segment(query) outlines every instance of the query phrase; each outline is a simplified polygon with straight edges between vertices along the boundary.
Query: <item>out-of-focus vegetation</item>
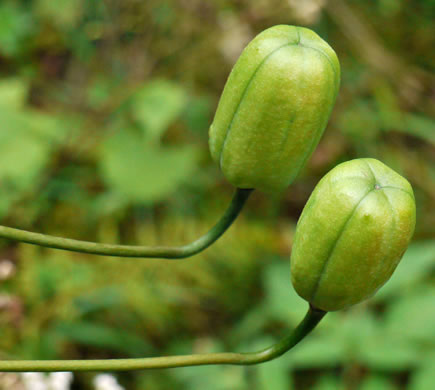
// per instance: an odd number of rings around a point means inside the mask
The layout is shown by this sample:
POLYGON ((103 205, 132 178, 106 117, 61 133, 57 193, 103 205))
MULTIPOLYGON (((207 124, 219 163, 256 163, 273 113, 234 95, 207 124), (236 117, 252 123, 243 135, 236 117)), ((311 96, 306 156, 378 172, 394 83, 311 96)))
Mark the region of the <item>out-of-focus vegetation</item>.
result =
MULTIPOLYGON (((432 390, 435 384, 435 161, 434 87, 435 5, 434 0, 348 0, 268 0, 248 1, 152 0, 96 1, 74 0, 2 0, 0 4, 0 213, 3 225, 80 239, 137 244, 182 244, 204 233, 225 209, 233 191, 210 158, 207 143, 209 125, 228 73, 245 44, 261 30, 279 23, 303 25, 315 30, 334 47, 342 64, 342 86, 337 104, 323 139, 304 172, 286 193, 272 197, 256 192, 239 219, 217 244, 191 259, 180 262, 107 258, 50 250, 1 240, 0 265, 0 358, 116 358, 262 348, 294 326, 304 315, 305 303, 295 293, 290 284, 288 260, 296 221, 316 182, 338 162, 358 157, 376 157, 409 179, 414 187, 418 209, 416 237, 391 281, 371 300, 346 311, 329 314, 313 335, 281 359, 252 368, 218 366, 124 373, 117 378, 128 389, 280 390, 285 389, 432 390)), ((73 389, 91 389, 93 374, 76 374, 73 389)), ((12 389, 7 374, 0 377, 0 388, 12 389)))

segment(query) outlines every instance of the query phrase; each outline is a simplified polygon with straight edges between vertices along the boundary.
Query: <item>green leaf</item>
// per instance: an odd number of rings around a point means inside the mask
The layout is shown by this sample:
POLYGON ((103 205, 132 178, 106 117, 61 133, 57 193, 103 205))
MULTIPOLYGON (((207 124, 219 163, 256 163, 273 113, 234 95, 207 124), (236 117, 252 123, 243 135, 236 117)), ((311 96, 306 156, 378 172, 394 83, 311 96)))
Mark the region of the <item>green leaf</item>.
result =
POLYGON ((397 389, 390 380, 383 376, 373 374, 364 379, 360 387, 358 387, 358 390, 393 390, 397 389))
POLYGON ((413 342, 428 343, 435 347, 435 289, 431 288, 423 288, 410 296, 406 296, 389 306, 385 315, 386 327, 387 332, 399 338, 413 342))
POLYGON ((341 389, 340 387, 340 383, 337 377, 335 377, 331 375, 326 375, 322 377, 321 377, 316 384, 315 389, 316 390, 336 390, 341 389))
POLYGON ((248 311, 241 319, 236 322, 232 328, 231 333, 229 336, 229 339, 233 344, 245 342, 247 339, 251 339, 256 337, 268 323, 270 319, 268 315, 268 310, 265 304, 259 304, 248 311))
POLYGON ((357 147, 361 145, 363 147, 375 141, 379 133, 381 124, 376 112, 374 112, 373 108, 369 103, 362 101, 357 101, 345 111, 342 114, 338 120, 338 126, 344 134, 352 138, 353 141, 357 147))
MULTIPOLYGON (((252 368, 258 383, 258 390, 270 390, 292 389, 294 388, 290 370, 292 366, 290 360, 287 358, 289 354, 287 354, 278 358, 265 363, 259 364, 252 368)), ((276 343, 278 339, 266 336, 262 337, 258 337, 258 332, 256 336, 252 337, 250 341, 238 345, 237 350, 244 351, 258 351, 263 349, 276 343)))
POLYGON ((28 84, 21 79, 10 78, 8 79, 4 79, 0 81, 0 107, 17 110, 23 108, 28 94, 28 84))
MULTIPOLYGON (((419 350, 415 345, 394 337, 389 332, 384 330, 379 319, 372 314, 363 305, 359 305, 337 317, 334 326, 327 329, 319 329, 318 337, 322 336, 323 345, 316 346, 312 340, 311 357, 312 361, 320 366, 327 363, 329 356, 331 360, 331 364, 349 361, 356 362, 375 369, 394 370, 407 369, 416 365, 420 361, 419 350), (321 330, 326 333, 320 333, 321 330)), ((309 343, 314 334, 300 345, 302 349, 305 342, 309 343)), ((307 365, 310 357, 308 354, 307 359, 307 365)), ((297 353, 297 346, 294 353, 297 353)))
POLYGON ((88 86, 87 93, 87 103, 92 107, 97 109, 102 107, 106 101, 110 98, 114 91, 116 85, 112 79, 102 77, 98 77, 88 86))
MULTIPOLYGON (((183 367, 175 370, 171 370, 171 373, 176 380, 182 383, 175 388, 185 388, 191 390, 245 390, 245 367, 218 365, 211 365, 209 366, 183 367)), ((188 341, 175 340, 171 345, 167 355, 176 355, 185 354, 194 349, 194 353, 206 353, 223 352, 223 347, 219 340, 205 338, 197 340, 194 345, 188 341)))
POLYGON ((59 358, 58 351, 60 345, 63 340, 56 332, 51 329, 49 329, 36 335, 27 336, 24 342, 16 345, 13 349, 13 355, 18 358, 31 360, 36 359, 54 359, 59 358))
POLYGON ((289 390, 294 388, 292 382, 288 364, 283 360, 279 358, 262 364, 257 367, 257 373, 259 384, 259 390, 280 390, 284 389, 289 390))
POLYGON ((50 0, 37 0, 35 6, 36 13, 40 16, 48 20, 58 27, 64 30, 73 28, 77 25, 81 18, 83 13, 83 5, 82 0, 58 0, 54 2, 50 0))
POLYGON ((4 121, 0 135, 0 180, 5 180, 11 183, 13 186, 25 188, 34 181, 39 171, 45 164, 48 158, 48 148, 51 146, 43 140, 39 139, 32 134, 29 125, 29 118, 23 113, 8 112, 4 109, 0 109, 0 115, 4 121))
POLYGON ((34 25, 31 16, 25 8, 11 2, 3 2, 0 6, 0 54, 11 56, 17 55, 22 49, 24 40, 30 35, 34 25))
POLYGON ((407 389, 410 390, 433 390, 435 382, 435 354, 429 357, 425 362, 418 370, 414 372, 411 378, 409 385, 407 389))
POLYGON ((429 240, 425 241, 417 242, 411 244, 396 269, 391 278, 380 290, 373 299, 381 301, 386 299, 394 295, 403 295, 405 291, 410 291, 416 284, 428 277, 431 271, 435 270, 435 240, 429 240))
POLYGON ((179 369, 173 371, 173 375, 184 385, 184 388, 191 390, 201 390, 205 389, 210 390, 242 390, 246 389, 245 384, 244 371, 243 367, 222 366, 216 365, 218 366, 190 367, 179 368, 179 369))
POLYGON ((100 310, 112 308, 126 302, 122 299, 122 295, 119 288, 115 286, 108 286, 85 294, 76 298, 74 302, 79 312, 82 316, 86 314, 93 313, 100 310))
POLYGON ((419 351, 416 346, 392 335, 389 331, 384 329, 379 319, 362 307, 356 307, 343 316, 342 323, 337 325, 330 333, 332 333, 330 337, 334 337, 337 343, 341 340, 345 343, 346 355, 347 360, 354 361, 374 369, 393 370, 404 370, 416 365, 420 360, 419 351))
POLYGON ((29 130, 29 123, 24 112, 22 113, 8 110, 0 106, 0 117, 2 117, 2 128, 0 131, 0 180, 3 190, 0 194, 0 215, 6 214, 11 204, 19 198, 21 194, 32 189, 37 183, 38 176, 48 161, 50 144, 40 139, 36 138, 26 130, 29 130))
POLYGON ((193 174, 196 158, 196 150, 191 147, 180 147, 176 148, 162 147, 153 147, 134 132, 125 130, 117 132, 114 136, 107 139, 103 146, 100 160, 102 176, 111 189, 123 195, 133 202, 144 203, 151 203, 163 199, 176 190, 179 185, 193 174))
POLYGON ((132 109, 133 115, 144 131, 144 133, 149 140, 158 140, 162 133, 167 130, 168 126, 176 120, 180 115, 187 102, 187 96, 184 90, 176 84, 166 80, 156 80, 147 84, 135 94, 132 104, 132 109))
POLYGON ((294 367, 303 369, 328 368, 336 367, 346 360, 346 349, 343 340, 339 340, 326 333, 322 335, 310 335, 294 348, 286 358, 294 367))
POLYGON ((69 122, 55 117, 24 109, 19 110, 15 109, 20 105, 24 87, 18 84, 13 84, 10 103, 12 107, 5 106, 0 104, 0 116, 2 120, 2 127, 0 131, 0 181, 4 190, 0 193, 0 215, 5 214, 13 202, 17 200, 24 192, 32 190, 38 183, 38 179, 49 160, 52 149, 56 144, 61 142, 70 129, 69 122))
POLYGON ((421 358, 419 349, 413 344, 400 339, 396 339, 389 337, 388 332, 384 334, 378 334, 377 337, 373 338, 362 344, 359 353, 359 362, 368 366, 375 370, 401 371, 409 369, 419 364, 421 358))
POLYGON ((298 296, 294 289, 292 287, 290 277, 290 270, 289 261, 279 262, 271 263, 267 267, 264 273, 263 280, 266 295, 265 300, 266 306, 268 309, 269 315, 286 323, 293 325, 299 321, 304 316, 307 309, 307 302, 298 296))
POLYGON ((124 353, 130 356, 143 356, 149 354, 151 349, 150 345, 141 337, 121 327, 112 328, 104 324, 100 324, 95 322, 89 322, 81 321, 79 322, 59 322, 54 328, 57 334, 64 337, 66 340, 89 346, 103 348, 124 353))
POLYGON ((375 338, 380 324, 377 318, 372 313, 367 311, 364 306, 356 306, 343 314, 342 313, 341 320, 336 325, 334 329, 330 330, 332 336, 337 340, 341 340, 345 343, 348 355, 354 360, 357 360, 361 349, 363 346, 375 338))
POLYGON ((407 114, 404 118, 402 125, 397 129, 401 131, 422 139, 434 145, 435 145, 435 134, 434 130, 435 126, 435 121, 430 118, 415 114, 407 114))
POLYGON ((351 359, 376 370, 386 370, 390 371, 401 370, 405 370, 418 364, 420 360, 420 352, 417 346, 395 335, 385 328, 384 323, 380 322, 374 315, 366 311, 361 311, 357 315, 353 315, 351 321, 352 325, 347 327, 347 332, 340 330, 339 333, 347 333, 348 337, 353 341, 347 345, 348 351, 348 355, 351 359))
POLYGON ((191 100, 186 108, 183 118, 187 125, 189 129, 201 136, 205 138, 209 137, 207 129, 209 128, 210 124, 212 108, 212 104, 211 99, 206 96, 202 96, 204 97, 195 98, 191 100))
POLYGON ((417 114, 402 112, 399 106, 398 99, 391 86, 387 83, 380 83, 374 91, 375 100, 378 107, 379 115, 382 125, 383 130, 388 131, 392 130, 408 134, 421 139, 435 145, 435 132, 433 131, 435 127, 435 122, 433 119, 417 114))

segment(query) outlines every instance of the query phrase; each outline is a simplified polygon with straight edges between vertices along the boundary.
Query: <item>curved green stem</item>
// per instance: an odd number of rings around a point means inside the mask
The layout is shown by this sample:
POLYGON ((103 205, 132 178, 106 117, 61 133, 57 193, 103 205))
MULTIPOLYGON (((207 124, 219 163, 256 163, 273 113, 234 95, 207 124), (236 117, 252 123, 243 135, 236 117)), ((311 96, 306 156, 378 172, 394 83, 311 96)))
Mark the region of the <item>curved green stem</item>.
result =
POLYGON ((155 246, 140 246, 120 245, 104 244, 45 235, 0 225, 0 237, 13 240, 41 246, 77 252, 107 256, 130 257, 155 258, 178 259, 189 257, 202 251, 208 247, 218 239, 231 225, 240 213, 249 196, 253 190, 249 189, 240 189, 238 188, 235 193, 229 206, 219 221, 204 235, 192 243, 177 247, 155 246))
POLYGON ((77 371, 117 371, 147 369, 158 368, 169 368, 217 364, 236 365, 251 365, 265 362, 276 358, 282 355, 294 346, 312 331, 324 316, 326 312, 310 307, 306 315, 300 324, 296 327, 294 331, 277 343, 263 350, 257 352, 243 353, 217 353, 175 356, 131 359, 85 360, 8 361, 0 361, 0 371, 5 372, 23 372, 30 371, 34 372, 77 371))

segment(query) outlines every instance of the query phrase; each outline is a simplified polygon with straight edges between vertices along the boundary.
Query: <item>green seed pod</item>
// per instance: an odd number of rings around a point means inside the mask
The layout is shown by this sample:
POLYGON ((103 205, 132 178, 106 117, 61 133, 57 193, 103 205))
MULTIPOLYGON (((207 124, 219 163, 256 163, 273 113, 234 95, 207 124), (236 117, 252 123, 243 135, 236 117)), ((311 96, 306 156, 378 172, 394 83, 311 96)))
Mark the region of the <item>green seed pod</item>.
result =
POLYGON ((314 32, 306 28, 282 25, 269 28, 261 33, 246 47, 232 70, 224 89, 209 134, 209 141, 212 158, 219 163, 224 174, 233 185, 240 188, 255 188, 268 192, 283 190, 293 181, 316 147, 326 126, 339 89, 340 69, 337 57, 332 48, 314 32))
POLYGON ((370 297, 390 278, 410 242, 415 226, 415 201, 411 185, 407 180, 376 159, 357 159, 340 164, 323 177, 316 187, 309 199, 298 222, 291 257, 291 272, 292 282, 297 293, 315 307, 327 311, 334 311, 350 306, 370 297))

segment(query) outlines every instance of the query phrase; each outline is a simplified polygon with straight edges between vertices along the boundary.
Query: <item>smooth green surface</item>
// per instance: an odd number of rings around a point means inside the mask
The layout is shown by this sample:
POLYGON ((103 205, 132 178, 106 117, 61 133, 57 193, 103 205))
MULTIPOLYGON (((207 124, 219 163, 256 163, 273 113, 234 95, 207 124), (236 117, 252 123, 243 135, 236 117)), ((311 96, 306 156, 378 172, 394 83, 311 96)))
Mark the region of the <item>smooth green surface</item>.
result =
POLYGON ((283 190, 291 183, 304 165, 318 143, 328 120, 337 95, 340 81, 340 67, 336 54, 330 46, 311 30, 294 26, 280 25, 269 28, 258 35, 245 49, 231 72, 220 100, 213 123, 210 128, 210 148, 213 159, 219 163, 224 174, 233 185, 242 188, 255 188, 268 192, 283 190))
POLYGON ((326 312, 314 309, 310 306, 306 315, 299 325, 287 336, 275 344, 267 348, 257 352, 245 353, 216 353, 176 356, 130 359, 75 360, 4 361, 0 361, 0 371, 14 372, 37 371, 47 372, 66 371, 116 371, 163 368, 169 368, 217 364, 250 365, 267 362, 276 358, 282 355, 298 343, 314 329, 324 316, 326 312))
POLYGON ((108 256, 154 258, 177 259, 185 258, 200 252, 212 244, 227 230, 238 216, 252 191, 248 189, 237 189, 228 208, 218 222, 208 232, 198 239, 189 244, 177 247, 120 245, 104 244, 92 242, 82 241, 36 233, 8 227, 0 226, 0 237, 12 240, 19 241, 31 244, 70 251, 108 256))
POLYGON ((389 279, 405 251, 413 234, 415 223, 415 201, 411 185, 402 177, 382 163, 374 159, 358 159, 340 164, 332 170, 319 182, 306 205, 298 223, 291 258, 292 282, 298 294, 315 306, 326 311, 338 310, 355 304, 371 296, 389 279))

